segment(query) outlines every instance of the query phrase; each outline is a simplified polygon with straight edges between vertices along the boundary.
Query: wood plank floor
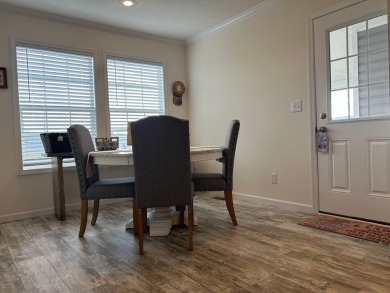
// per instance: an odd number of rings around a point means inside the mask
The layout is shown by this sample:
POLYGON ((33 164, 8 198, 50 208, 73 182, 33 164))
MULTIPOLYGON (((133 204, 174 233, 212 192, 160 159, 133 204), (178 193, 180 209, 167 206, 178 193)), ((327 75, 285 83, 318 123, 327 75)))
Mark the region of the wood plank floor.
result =
POLYGON ((96 226, 88 225, 84 238, 78 238, 79 211, 71 211, 64 222, 58 221, 53 215, 0 224, 0 292, 288 292, 390 292, 390 260, 387 246, 301 226, 296 223, 310 215, 276 208, 236 201, 235 206, 239 225, 234 227, 231 223, 223 201, 210 194, 200 194, 195 197, 194 209, 199 218, 199 223, 194 232, 194 252, 187 251, 188 238, 186 228, 174 228, 168 237, 150 237, 145 234, 145 255, 138 256, 138 238, 134 237, 131 230, 125 230, 124 225, 133 213, 129 202, 101 206, 96 226))

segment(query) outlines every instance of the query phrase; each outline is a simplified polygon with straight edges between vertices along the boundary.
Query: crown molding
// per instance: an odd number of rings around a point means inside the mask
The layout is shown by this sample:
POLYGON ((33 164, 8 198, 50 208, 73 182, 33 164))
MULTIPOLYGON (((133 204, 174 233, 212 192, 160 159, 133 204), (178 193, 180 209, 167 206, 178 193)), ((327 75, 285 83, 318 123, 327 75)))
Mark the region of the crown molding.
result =
POLYGON ((184 46, 185 42, 181 40, 164 37, 159 36, 151 34, 143 33, 131 30, 108 25, 101 24, 94 22, 73 18, 50 13, 43 12, 31 9, 24 8, 8 4, 0 3, 0 11, 18 14, 26 16, 33 17, 45 20, 58 22, 81 27, 98 30, 111 33, 125 35, 125 36, 138 38, 146 40, 161 42, 175 45, 179 45, 184 46))
POLYGON ((230 26, 262 12, 271 6, 275 5, 282 0, 266 0, 246 11, 232 18, 217 25, 186 40, 184 43, 188 45, 205 38, 216 33, 225 29, 230 26))
POLYGON ((330 6, 326 8, 316 12, 310 15, 310 19, 316 19, 327 15, 354 5, 367 1, 368 0, 345 0, 330 6))

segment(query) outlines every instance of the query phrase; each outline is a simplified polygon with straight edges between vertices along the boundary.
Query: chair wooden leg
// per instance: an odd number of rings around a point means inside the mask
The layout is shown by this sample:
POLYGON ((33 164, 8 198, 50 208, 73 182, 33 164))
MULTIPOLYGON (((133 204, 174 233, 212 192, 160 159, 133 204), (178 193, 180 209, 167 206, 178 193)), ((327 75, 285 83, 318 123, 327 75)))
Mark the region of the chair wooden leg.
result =
POLYGON ((237 225, 237 222, 234 209, 233 200, 232 191, 224 191, 226 205, 232 221, 233 225, 237 225))
MULTIPOLYGON (((138 221, 137 210, 138 210, 135 197, 133 199, 133 229, 134 235, 138 235, 138 226, 139 228, 138 221)), ((142 217, 143 233, 147 233, 147 209, 145 208, 143 209, 142 210, 142 217)))
POLYGON ((136 200, 134 196, 133 199, 133 231, 134 235, 138 235, 138 226, 137 215, 137 211, 136 200))
POLYGON ((185 209, 181 209, 179 213, 179 225, 180 227, 184 227, 184 217, 185 209))
POLYGON ((98 215, 99 209, 99 199, 95 199, 97 200, 94 200, 93 212, 92 216, 91 225, 95 225, 98 215))
POLYGON ((193 251, 193 221, 194 223, 193 216, 193 204, 192 202, 189 206, 188 204, 188 225, 189 243, 189 250, 192 251, 193 251))
POLYGON ((143 233, 147 233, 147 208, 143 208, 142 211, 142 219, 143 229, 143 233))
POLYGON ((137 209, 136 217, 137 217, 138 228, 139 234, 138 232, 139 242, 139 254, 142 255, 143 253, 143 233, 140 231, 143 231, 143 225, 142 220, 143 214, 142 209, 137 209))
POLYGON ((184 214, 186 207, 184 206, 176 206, 176 211, 179 211, 179 227, 184 227, 184 214))
POLYGON ((88 209, 88 201, 86 200, 81 200, 81 217, 80 224, 79 237, 83 237, 83 236, 85 232, 87 223, 88 209))

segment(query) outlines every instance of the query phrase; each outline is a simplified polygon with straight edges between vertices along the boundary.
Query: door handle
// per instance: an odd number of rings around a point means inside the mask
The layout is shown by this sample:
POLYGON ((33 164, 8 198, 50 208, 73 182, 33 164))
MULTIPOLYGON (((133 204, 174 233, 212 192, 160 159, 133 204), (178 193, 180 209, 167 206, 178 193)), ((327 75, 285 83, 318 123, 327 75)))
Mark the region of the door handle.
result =
POLYGON ((327 132, 327 128, 325 126, 321 126, 318 130, 318 132, 325 133, 327 132))

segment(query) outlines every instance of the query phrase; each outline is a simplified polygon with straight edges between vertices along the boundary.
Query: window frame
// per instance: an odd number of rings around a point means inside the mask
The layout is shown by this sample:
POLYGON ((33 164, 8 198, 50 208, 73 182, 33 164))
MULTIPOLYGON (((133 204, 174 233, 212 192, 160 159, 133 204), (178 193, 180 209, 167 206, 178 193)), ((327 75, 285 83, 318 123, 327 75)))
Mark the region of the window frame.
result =
POLYGON ((145 58, 127 55, 122 54, 113 52, 104 51, 103 54, 104 81, 105 89, 105 100, 104 100, 106 112, 106 136, 111 138, 111 113, 109 103, 108 65, 108 59, 112 58, 113 59, 132 62, 150 64, 158 64, 162 66, 163 78, 163 87, 164 99, 163 103, 164 107, 164 115, 169 115, 169 109, 167 101, 167 77, 166 79, 167 73, 166 62, 161 60, 155 59, 145 58))
MULTIPOLYGON (((382 10, 350 21, 328 28, 326 32, 326 60, 327 82, 327 112, 332 114, 331 103, 331 96, 332 92, 331 85, 331 70, 330 65, 331 61, 330 54, 330 43, 329 36, 330 32, 340 29, 345 27, 346 28, 350 26, 364 21, 368 23, 369 20, 382 16, 387 15, 387 20, 389 24, 390 19, 390 15, 386 10, 382 10)), ((342 119, 334 119, 328 114, 328 123, 333 124, 344 123, 348 123, 358 121, 365 121, 386 120, 390 120, 390 115, 377 116, 365 117, 361 117, 342 119)), ((351 87, 344 88, 349 91, 351 87)), ((390 46, 388 46, 388 51, 390 51, 390 46)), ((367 47, 367 54, 369 54, 369 51, 367 47)), ((347 54, 347 59, 349 58, 349 54, 347 54)), ((370 85, 368 81, 367 87, 370 85)), ((390 61, 390 57, 388 60, 390 61)), ((367 31, 368 33, 368 26, 367 31)), ((390 82, 389 87, 390 89, 390 82)), ((347 49, 348 52, 348 46, 347 49)))
MULTIPOLYGON (((96 132, 99 132, 99 112, 98 85, 97 87, 99 73, 97 64, 98 62, 98 54, 95 49, 79 48, 54 44, 50 44, 20 39, 12 38, 10 43, 11 45, 11 60, 13 72, 12 71, 13 83, 13 95, 14 123, 15 127, 14 138, 16 149, 15 149, 17 158, 16 158, 18 166, 18 175, 24 175, 46 173, 51 172, 51 163, 39 167, 26 170, 23 169, 22 141, 21 132, 19 97, 18 73, 17 70, 17 55, 16 50, 18 45, 39 49, 67 53, 71 53, 85 55, 89 55, 92 57, 94 78, 95 104, 95 108, 96 132)), ((75 168, 73 164, 72 165, 64 166, 64 170, 73 169, 75 168)))

